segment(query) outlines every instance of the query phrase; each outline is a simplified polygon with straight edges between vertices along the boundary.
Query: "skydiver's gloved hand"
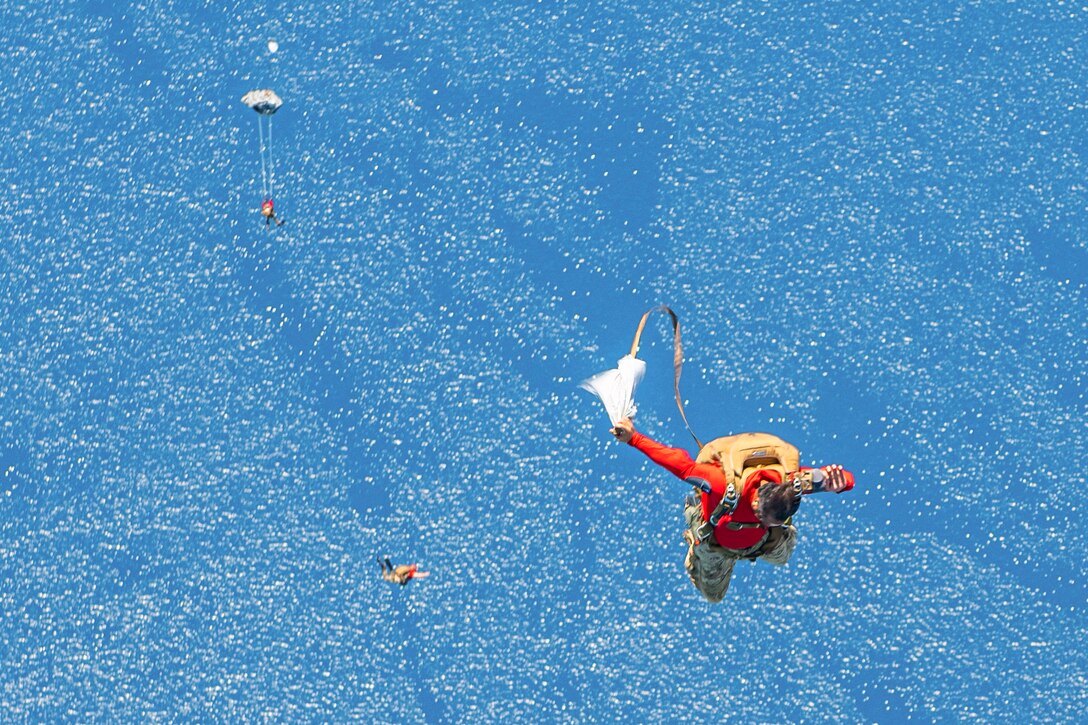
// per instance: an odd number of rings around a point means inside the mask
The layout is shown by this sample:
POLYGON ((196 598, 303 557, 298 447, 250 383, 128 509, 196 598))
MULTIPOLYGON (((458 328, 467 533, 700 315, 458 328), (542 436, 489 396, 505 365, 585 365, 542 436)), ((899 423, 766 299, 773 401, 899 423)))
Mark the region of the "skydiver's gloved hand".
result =
POLYGON ((632 421, 628 418, 624 418, 618 422, 610 431, 616 438, 620 442, 625 444, 629 443, 635 431, 632 421))

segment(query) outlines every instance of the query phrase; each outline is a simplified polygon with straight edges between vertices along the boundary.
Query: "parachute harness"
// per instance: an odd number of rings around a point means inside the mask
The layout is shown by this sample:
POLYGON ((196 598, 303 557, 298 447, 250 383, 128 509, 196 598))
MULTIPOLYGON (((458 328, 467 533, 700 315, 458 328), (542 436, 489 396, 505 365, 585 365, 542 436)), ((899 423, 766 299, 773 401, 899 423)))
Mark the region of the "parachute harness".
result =
MULTIPOLYGON (((702 524, 698 531, 698 538, 700 542, 706 541, 713 533, 723 516, 732 514, 739 502, 740 496, 735 483, 730 481, 724 495, 709 519, 702 524)), ((737 524, 738 528, 745 526, 742 524, 737 524)))

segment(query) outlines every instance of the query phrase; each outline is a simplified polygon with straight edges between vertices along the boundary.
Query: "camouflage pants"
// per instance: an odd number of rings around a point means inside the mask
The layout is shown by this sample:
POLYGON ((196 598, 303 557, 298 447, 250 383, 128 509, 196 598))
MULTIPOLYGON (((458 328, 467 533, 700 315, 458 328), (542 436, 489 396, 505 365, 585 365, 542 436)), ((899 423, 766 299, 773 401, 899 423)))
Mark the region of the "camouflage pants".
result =
MULTIPOLYGON (((697 541, 697 534, 704 521, 701 503, 698 496, 689 496, 685 506, 684 513, 690 534, 689 549, 684 564, 692 582, 710 603, 721 602, 730 584, 734 566, 738 560, 759 550, 767 536, 751 547, 739 550, 722 547, 712 537, 696 546, 690 541, 697 541)), ((786 527, 785 534, 775 547, 761 554, 759 558, 773 565, 781 566, 787 563, 796 545, 797 539, 796 529, 791 525, 786 527)))

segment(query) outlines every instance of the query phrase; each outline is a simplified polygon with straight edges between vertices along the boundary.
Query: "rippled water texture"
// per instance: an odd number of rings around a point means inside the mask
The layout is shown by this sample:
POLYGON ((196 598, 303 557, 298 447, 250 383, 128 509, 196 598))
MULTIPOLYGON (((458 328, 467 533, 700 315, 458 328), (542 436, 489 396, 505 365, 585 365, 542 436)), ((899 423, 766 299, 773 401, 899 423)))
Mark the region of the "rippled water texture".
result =
MULTIPOLYGON (((739 722, 1073 721, 1085 708, 1088 581, 1083 578, 1086 349, 1085 8, 1064 3, 611 3, 508 2, 256 3, 7 3, 0 13, 0 551, 0 709, 10 721, 661 722, 731 718, 739 722), (705 605, 682 571, 681 483, 609 438, 603 410, 575 385, 625 354, 641 312, 662 301, 680 313, 688 356, 682 385, 692 426, 704 438, 752 429, 773 431, 799 445, 804 463, 841 463, 858 473, 856 493, 807 501, 797 518, 801 541, 788 568, 740 564, 726 606, 705 605), (260 86, 280 93, 273 145, 279 230, 262 225, 256 117, 238 98, 260 86), (377 555, 429 569, 432 575, 401 590, 378 579, 377 555)), ((671 333, 655 319, 644 336, 639 428, 672 446, 689 444, 671 399, 671 333)))

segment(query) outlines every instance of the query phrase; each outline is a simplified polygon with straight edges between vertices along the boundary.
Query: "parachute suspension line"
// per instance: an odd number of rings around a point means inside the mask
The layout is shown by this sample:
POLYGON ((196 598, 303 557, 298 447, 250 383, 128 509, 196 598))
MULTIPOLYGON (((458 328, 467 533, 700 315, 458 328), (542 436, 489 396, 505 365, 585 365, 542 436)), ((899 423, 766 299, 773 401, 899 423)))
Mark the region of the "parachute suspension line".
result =
POLYGON ((258 124, 260 140, 260 150, 261 172, 262 192, 264 199, 270 198, 268 179, 265 162, 265 147, 263 121, 261 116, 258 116, 258 124))
POLYGON ((658 311, 667 312, 671 318, 674 335, 674 393, 678 408, 686 428, 700 450, 704 446, 693 432, 685 414, 679 390, 679 385, 683 361, 683 356, 679 323, 677 315, 667 306, 663 304, 650 309, 642 316, 633 341, 630 354, 633 358, 637 356, 641 336, 647 320, 651 313, 658 311))
POLYGON ((268 122, 268 198, 273 198, 273 178, 274 170, 272 150, 272 117, 270 114, 267 118, 268 122))

